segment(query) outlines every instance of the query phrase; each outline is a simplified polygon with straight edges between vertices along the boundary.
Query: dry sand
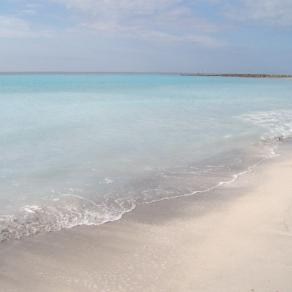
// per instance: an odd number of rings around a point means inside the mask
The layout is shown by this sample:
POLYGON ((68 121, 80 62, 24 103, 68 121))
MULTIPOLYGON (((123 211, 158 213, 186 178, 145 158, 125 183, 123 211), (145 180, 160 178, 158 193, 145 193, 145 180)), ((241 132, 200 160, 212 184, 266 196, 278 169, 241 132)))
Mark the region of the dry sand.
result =
POLYGON ((243 176, 235 183, 200 197, 176 199, 141 207, 126 216, 122 220, 97 227, 81 227, 70 230, 41 235, 26 240, 5 243, 0 245, 0 291, 36 291, 69 292, 97 291, 106 292, 133 291, 182 292, 186 291, 199 292, 292 292, 292 158, 277 158, 273 162, 258 168, 255 173, 243 176))

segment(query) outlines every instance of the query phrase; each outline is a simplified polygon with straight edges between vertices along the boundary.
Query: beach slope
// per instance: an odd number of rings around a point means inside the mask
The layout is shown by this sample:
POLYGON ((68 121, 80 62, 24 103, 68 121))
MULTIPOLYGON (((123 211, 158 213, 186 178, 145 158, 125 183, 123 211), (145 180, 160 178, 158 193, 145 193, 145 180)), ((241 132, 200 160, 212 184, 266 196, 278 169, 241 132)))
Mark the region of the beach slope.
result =
POLYGON ((277 158, 272 163, 258 168, 254 173, 243 176, 235 183, 205 196, 200 199, 192 198, 176 199, 148 205, 139 208, 119 221, 96 227, 80 227, 70 230, 42 235, 22 241, 5 243, 0 246, 0 291, 53 291, 57 292, 90 291, 116 292, 120 291, 169 292, 187 291, 206 292, 277 292, 292 291, 292 158, 277 158))

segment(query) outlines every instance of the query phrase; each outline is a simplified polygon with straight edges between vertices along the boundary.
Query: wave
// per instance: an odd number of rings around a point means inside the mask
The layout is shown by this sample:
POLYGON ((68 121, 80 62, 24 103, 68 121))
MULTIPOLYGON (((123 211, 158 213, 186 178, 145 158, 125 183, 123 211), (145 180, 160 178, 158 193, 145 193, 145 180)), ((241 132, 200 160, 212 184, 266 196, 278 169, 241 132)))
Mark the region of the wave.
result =
POLYGON ((132 210, 135 208, 134 202, 130 200, 108 200, 99 204, 91 200, 72 194, 65 194, 61 198, 48 202, 45 206, 31 205, 26 205, 21 208, 17 214, 11 215, 0 216, 0 242, 12 239, 20 239, 45 232, 57 231, 70 228, 81 225, 99 225, 108 222, 117 220, 121 218, 123 214, 132 210))
MULTIPOLYGON (((239 116, 243 120, 265 129, 264 133, 255 148, 256 150, 244 154, 249 157, 253 156, 245 166, 240 162, 246 159, 243 154, 234 153, 225 160, 220 156, 219 162, 212 158, 207 161, 203 161, 201 165, 191 166, 187 169, 183 169, 168 171, 162 171, 154 177, 142 179, 140 183, 134 182, 131 188, 127 189, 128 197, 118 198, 110 198, 99 200, 85 198, 74 194, 64 194, 59 198, 46 202, 40 205, 26 205, 19 209, 15 215, 0 215, 0 242, 15 239, 20 239, 41 233, 61 230, 83 225, 100 225, 107 222, 119 220, 125 214, 135 209, 137 205, 154 203, 159 201, 202 194, 234 182, 241 176, 248 173, 263 161, 278 155, 277 148, 279 144, 292 136, 292 111, 283 110, 279 111, 255 112, 239 116), (228 172, 224 173, 227 168, 228 172), (202 181, 206 181, 205 185, 202 181)), ((102 183, 107 184, 113 184, 114 180, 110 178, 105 178, 102 183)))
POLYGON ((262 137, 263 141, 265 139, 271 140, 276 139, 280 140, 285 139, 292 137, 292 110, 277 110, 275 111, 264 111, 254 112, 247 114, 241 115, 240 118, 245 121, 265 129, 266 131, 262 137))
MULTIPOLYGON (((228 184, 235 182, 241 176, 248 173, 261 162, 275 156, 271 155, 260 156, 253 164, 244 169, 232 174, 222 175, 221 174, 227 166, 218 166, 208 165, 203 169, 184 172, 185 171, 164 172, 160 174, 161 185, 154 184, 148 189, 140 189, 135 185, 137 189, 136 198, 133 190, 129 190, 129 196, 126 198, 112 199, 106 199, 102 202, 98 202, 73 194, 64 194, 60 198, 49 201, 42 205, 24 205, 15 215, 10 215, 0 216, 0 242, 15 239, 20 239, 41 233, 48 232, 57 231, 83 225, 87 226, 94 225, 100 225, 109 222, 121 219, 123 215, 135 209, 137 205, 144 204, 149 204, 165 200, 173 199, 181 197, 187 197, 206 193, 228 184), (206 183, 194 190, 193 185, 199 185, 195 182, 206 180, 206 183), (172 186, 167 186, 171 180, 172 186), (177 185, 178 189, 174 188, 173 185, 177 185), (195 181, 190 185, 190 181, 195 181)), ((148 184, 150 179, 146 179, 146 185, 148 184)), ((142 184, 145 185, 145 180, 142 184)))

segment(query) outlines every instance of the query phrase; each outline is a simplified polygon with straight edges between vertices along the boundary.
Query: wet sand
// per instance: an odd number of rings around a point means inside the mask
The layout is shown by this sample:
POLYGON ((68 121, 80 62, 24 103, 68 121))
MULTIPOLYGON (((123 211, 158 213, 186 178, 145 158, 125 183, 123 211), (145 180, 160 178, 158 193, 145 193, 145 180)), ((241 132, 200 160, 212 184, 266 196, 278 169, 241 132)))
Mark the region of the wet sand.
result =
POLYGON ((135 211, 126 215, 122 220, 95 227, 79 227, 64 231, 40 235, 20 241, 7 242, 0 245, 0 291, 15 292, 39 291, 70 292, 92 291, 111 292, 127 291, 160 292, 182 292, 186 291, 207 292, 285 292, 292 291, 292 155, 278 158, 257 168, 254 172, 240 177, 237 182, 200 196, 170 200, 138 207, 135 211))

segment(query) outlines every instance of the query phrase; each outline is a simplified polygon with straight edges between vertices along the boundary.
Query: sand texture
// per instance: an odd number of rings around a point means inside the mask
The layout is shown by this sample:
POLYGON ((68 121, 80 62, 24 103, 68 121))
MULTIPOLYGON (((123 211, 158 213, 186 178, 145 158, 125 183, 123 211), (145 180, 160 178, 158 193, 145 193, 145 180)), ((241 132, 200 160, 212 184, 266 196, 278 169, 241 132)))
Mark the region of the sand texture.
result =
POLYGON ((0 244, 0 292, 20 292, 34 291, 71 292, 95 291, 106 292, 133 291, 158 292, 292 292, 292 158, 278 158, 267 165, 261 166, 253 173, 242 177, 234 184, 198 198, 190 198, 176 199, 143 206, 139 208, 119 221, 96 227, 80 227, 69 230, 36 236, 30 239, 0 244))

